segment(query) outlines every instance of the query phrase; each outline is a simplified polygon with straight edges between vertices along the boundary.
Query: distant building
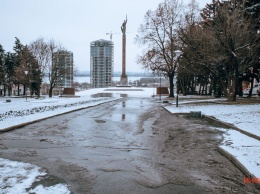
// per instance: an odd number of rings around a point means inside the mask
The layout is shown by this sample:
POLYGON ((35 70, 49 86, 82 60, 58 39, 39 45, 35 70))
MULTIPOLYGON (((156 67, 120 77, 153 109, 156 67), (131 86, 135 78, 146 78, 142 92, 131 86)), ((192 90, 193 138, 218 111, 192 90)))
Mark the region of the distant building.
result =
POLYGON ((59 86, 56 87, 70 88, 73 86, 74 72, 74 70, 73 65, 74 67, 73 60, 73 53, 69 51, 62 50, 62 51, 55 52, 53 55, 53 64, 57 64, 59 68, 63 75, 62 74, 62 79, 59 86))
POLYGON ((102 40, 103 39, 91 42, 90 47, 90 80, 92 88, 109 87, 112 85, 112 81, 114 62, 114 44, 112 41, 102 40))

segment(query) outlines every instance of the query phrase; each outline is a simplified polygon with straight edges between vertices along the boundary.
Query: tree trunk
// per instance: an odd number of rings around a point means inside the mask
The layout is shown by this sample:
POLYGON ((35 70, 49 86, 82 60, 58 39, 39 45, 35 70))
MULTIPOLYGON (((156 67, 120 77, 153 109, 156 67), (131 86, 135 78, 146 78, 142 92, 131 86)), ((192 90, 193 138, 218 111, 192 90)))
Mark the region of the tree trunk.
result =
POLYGON ((208 95, 208 83, 206 81, 205 86, 205 95, 208 95))
POLYGON ((237 88, 238 76, 238 67, 237 58, 234 56, 232 56, 231 61, 230 61, 232 65, 229 67, 231 67, 230 69, 228 83, 227 100, 227 101, 231 102, 236 101, 237 88))
POLYGON ((207 76, 205 76, 205 83, 204 81, 205 87, 205 95, 208 95, 208 89, 209 77, 207 76))
POLYGON ((228 82, 228 86, 227 97, 227 101, 231 102, 236 101, 236 77, 234 76, 230 76, 228 82))
POLYGON ((225 82, 222 80, 220 80, 219 83, 221 88, 221 92, 220 96, 223 96, 223 94, 225 98, 226 97, 228 96, 228 90, 227 92, 228 86, 226 86, 225 82))
POLYGON ((212 96, 212 92, 213 84, 212 78, 210 78, 210 80, 209 85, 210 83, 209 90, 209 95, 212 96))
POLYGON ((12 90, 11 92, 12 88, 11 85, 8 85, 8 96, 11 96, 11 94, 12 90))
POLYGON ((40 90, 38 88, 36 92, 37 97, 40 97, 40 90))
POLYGON ((200 84, 199 89, 199 95, 201 95, 201 83, 198 84, 200 84))
POLYGON ((6 96, 6 85, 4 83, 4 96, 6 96))
POLYGON ((40 97, 41 90, 41 86, 39 85, 38 84, 37 92, 37 96, 40 97))
POLYGON ((243 95, 242 81, 242 79, 239 79, 238 82, 238 88, 237 86, 238 94, 241 98, 243 95))
POLYGON ((181 89, 184 97, 186 95, 185 84, 184 78, 183 77, 179 79, 179 86, 181 89))
POLYGON ((202 95, 205 95, 205 86, 204 77, 202 80, 202 95))
POLYGON ((194 76, 192 76, 192 78, 190 82, 190 88, 193 95, 195 95, 195 89, 196 91, 195 86, 194 76))
POLYGON ((174 73, 172 73, 172 74, 167 77, 169 77, 170 87, 170 92, 169 97, 174 97, 174 82, 173 84, 174 73))
POLYGON ((54 88, 50 87, 49 92, 49 97, 51 98, 53 94, 53 89, 54 88))
POLYGON ((20 96, 20 83, 18 81, 18 96, 20 96))
MULTIPOLYGON (((186 96, 187 92, 187 86, 188 88, 185 76, 183 80, 183 85, 182 90, 183 96, 186 96)), ((179 81, 178 83, 180 83, 179 81)))
POLYGON ((254 80, 255 79, 251 79, 250 82, 250 90, 248 96, 248 97, 252 97, 253 84, 254 80))

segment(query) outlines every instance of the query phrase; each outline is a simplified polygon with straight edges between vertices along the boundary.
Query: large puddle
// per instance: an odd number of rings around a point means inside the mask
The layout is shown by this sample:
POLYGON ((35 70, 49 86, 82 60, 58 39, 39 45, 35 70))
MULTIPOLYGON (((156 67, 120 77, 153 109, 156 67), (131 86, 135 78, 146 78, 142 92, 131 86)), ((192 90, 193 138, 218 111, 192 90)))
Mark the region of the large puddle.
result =
POLYGON ((112 121, 126 121, 133 124, 135 126, 138 120, 138 113, 142 112, 144 107, 144 105, 142 101, 140 100, 132 99, 131 101, 125 100, 122 101, 122 102, 115 105, 114 106, 113 110, 109 116, 109 119, 112 121))

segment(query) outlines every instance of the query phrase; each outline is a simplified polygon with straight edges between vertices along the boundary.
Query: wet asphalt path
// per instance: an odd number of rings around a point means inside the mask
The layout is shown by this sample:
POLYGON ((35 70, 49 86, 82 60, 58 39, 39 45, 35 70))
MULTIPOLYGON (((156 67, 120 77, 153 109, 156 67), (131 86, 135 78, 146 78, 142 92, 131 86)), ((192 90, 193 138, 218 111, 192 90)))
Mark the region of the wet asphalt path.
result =
POLYGON ((230 193, 239 191, 244 192, 254 193, 254 188, 249 186, 243 186, 243 174, 226 159, 216 151, 216 146, 221 140, 221 132, 208 125, 218 126, 207 121, 194 120, 181 116, 173 116, 161 108, 159 104, 150 99, 132 98, 125 98, 120 100, 45 120, 7 133, 1 134, 0 139, 0 157, 35 164, 47 170, 50 177, 46 177, 39 183, 49 185, 61 182, 66 182, 73 193, 95 193, 99 194, 106 193, 145 193, 149 194, 162 193, 230 193))

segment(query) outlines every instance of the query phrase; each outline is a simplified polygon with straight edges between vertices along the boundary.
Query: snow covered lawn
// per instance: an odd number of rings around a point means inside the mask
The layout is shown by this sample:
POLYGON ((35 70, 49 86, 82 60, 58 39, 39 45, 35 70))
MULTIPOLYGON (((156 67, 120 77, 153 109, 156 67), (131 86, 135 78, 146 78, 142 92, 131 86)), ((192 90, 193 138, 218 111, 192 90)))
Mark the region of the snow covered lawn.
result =
MULTIPOLYGON (((173 113, 188 113, 191 111, 200 111, 205 115, 212 116, 218 119, 227 123, 233 124, 235 126, 243 130, 256 135, 260 137, 260 104, 245 104, 243 105, 239 104, 235 105, 217 104, 190 104, 180 103, 179 107, 171 106, 166 106, 167 110, 173 113)), ((201 103, 204 100, 200 100, 201 103)))
POLYGON ((239 160, 241 164, 246 167, 248 171, 255 175, 255 177, 259 178, 260 176, 260 144, 258 140, 249 137, 237 131, 233 130, 226 130, 225 134, 224 135, 224 139, 223 143, 220 147, 230 153, 234 156, 239 160))
MULTIPOLYGON (((239 104, 233 105, 221 104, 217 103, 215 104, 206 102, 219 101, 218 99, 204 99, 193 101, 187 99, 180 103, 177 108, 175 104, 169 105, 171 106, 166 105, 164 106, 169 112, 174 113, 188 113, 191 111, 201 111, 201 114, 215 117, 217 119, 226 123, 232 124, 238 128, 248 132, 256 135, 260 137, 260 104, 239 104), (198 102, 205 102, 207 103, 197 103, 198 102)), ((242 164, 246 167, 248 171, 256 177, 260 179, 260 141, 253 138, 247 136, 237 131, 233 130, 225 130, 224 139, 220 147, 231 154, 242 164)))

